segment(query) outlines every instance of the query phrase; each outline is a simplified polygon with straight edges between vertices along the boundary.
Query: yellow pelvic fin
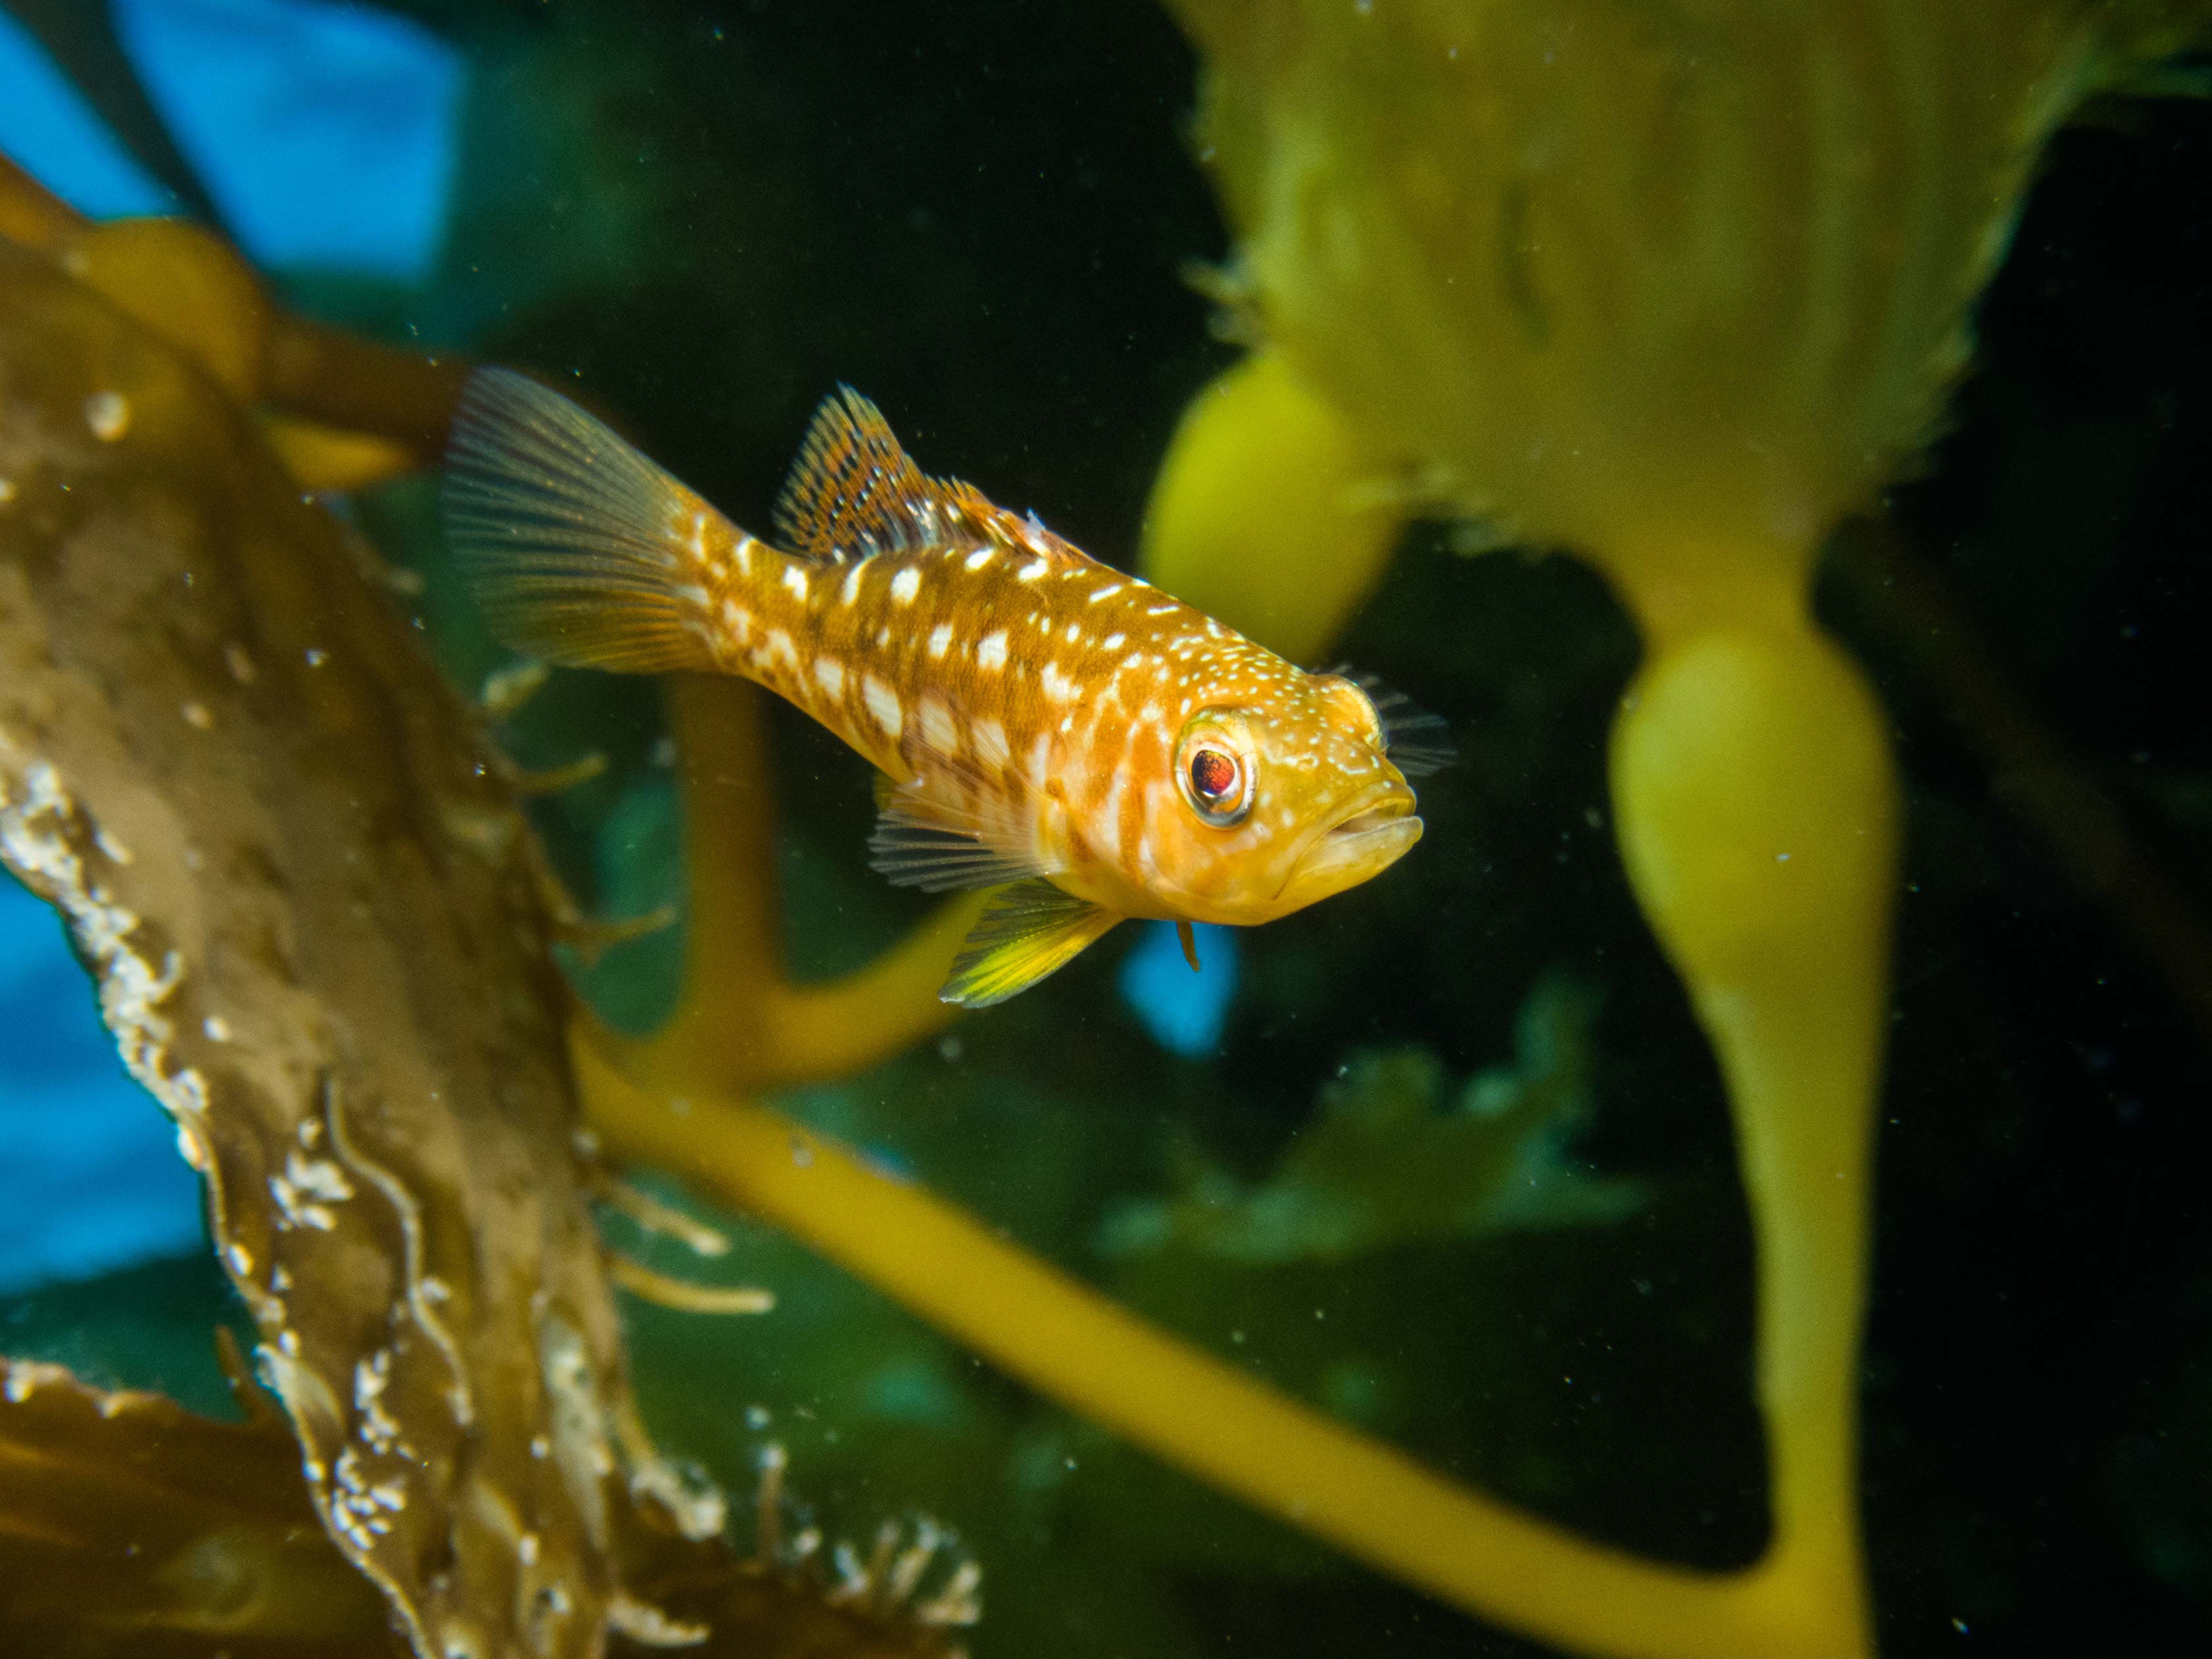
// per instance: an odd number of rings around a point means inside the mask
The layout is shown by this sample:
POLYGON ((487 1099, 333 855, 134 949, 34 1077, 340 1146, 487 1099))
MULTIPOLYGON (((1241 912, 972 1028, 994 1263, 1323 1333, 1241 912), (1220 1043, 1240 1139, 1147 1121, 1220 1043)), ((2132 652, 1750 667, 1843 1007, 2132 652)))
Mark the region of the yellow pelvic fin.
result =
POLYGON ((517 650, 552 662, 636 673, 713 667, 700 608, 705 549, 733 543, 739 532, 696 495, 569 400, 517 373, 495 368, 477 371, 465 384, 454 418, 442 496, 448 546, 470 578, 498 636, 517 650))
POLYGON ((797 556, 838 563, 881 552, 938 544, 968 545, 981 541, 979 526, 997 511, 972 485, 929 477, 911 462, 874 404, 849 387, 842 386, 818 406, 775 512, 775 533, 797 556))
POLYGON ((986 1006, 1005 1000, 1060 969, 1122 919, 1120 915, 1066 893, 1042 877, 1012 884, 997 892, 965 940, 954 961, 951 976, 939 994, 944 1001, 972 1007, 986 1006))

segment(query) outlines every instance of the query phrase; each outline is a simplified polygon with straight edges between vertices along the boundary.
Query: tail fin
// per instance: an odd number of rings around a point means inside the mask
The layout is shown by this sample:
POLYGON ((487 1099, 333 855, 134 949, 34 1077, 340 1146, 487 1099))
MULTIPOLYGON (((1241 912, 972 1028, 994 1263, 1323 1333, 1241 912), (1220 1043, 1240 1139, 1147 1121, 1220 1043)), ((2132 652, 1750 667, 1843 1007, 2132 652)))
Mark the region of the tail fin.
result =
POLYGON ((500 637, 515 649, 552 662, 635 673, 712 667, 699 566, 709 535, 733 539, 738 533, 701 498, 568 399, 513 371, 486 368, 470 376, 459 402, 447 458, 443 505, 447 539, 500 637))

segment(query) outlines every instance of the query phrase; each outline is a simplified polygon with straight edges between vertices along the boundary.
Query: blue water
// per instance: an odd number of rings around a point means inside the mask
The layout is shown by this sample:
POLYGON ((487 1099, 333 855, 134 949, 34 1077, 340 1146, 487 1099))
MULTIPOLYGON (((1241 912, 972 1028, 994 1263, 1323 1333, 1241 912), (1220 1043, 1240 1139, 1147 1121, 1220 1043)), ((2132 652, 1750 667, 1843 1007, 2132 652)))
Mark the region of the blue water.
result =
POLYGON ((156 1103, 125 1073, 98 1014, 91 981, 68 951, 56 913, 10 878, 0 874, 0 1295, 52 1279, 74 1278, 201 1247, 200 1181, 178 1153, 173 1128, 156 1103))
POLYGON ((32 35, 3 10, 0 12, 0 149, 80 210, 97 219, 173 211, 174 200, 141 168, 57 69, 32 35))
POLYGON ((1237 985, 1240 969, 1236 930, 1200 924, 1194 930, 1201 971, 1194 975, 1185 960, 1174 924, 1160 921, 1144 924, 1144 936, 1121 963, 1118 982, 1123 1000, 1160 1046, 1190 1059, 1210 1055, 1218 1048, 1237 985))
MULTIPOLYGON (((112 0, 117 31, 150 98, 241 245, 258 264, 276 270, 326 270, 414 283, 432 272, 443 234, 465 76, 459 55, 424 27, 380 9, 319 0, 112 0)), ((174 204, 120 147, 25 30, 0 14, 0 147, 79 209, 97 218, 173 210, 174 204)))

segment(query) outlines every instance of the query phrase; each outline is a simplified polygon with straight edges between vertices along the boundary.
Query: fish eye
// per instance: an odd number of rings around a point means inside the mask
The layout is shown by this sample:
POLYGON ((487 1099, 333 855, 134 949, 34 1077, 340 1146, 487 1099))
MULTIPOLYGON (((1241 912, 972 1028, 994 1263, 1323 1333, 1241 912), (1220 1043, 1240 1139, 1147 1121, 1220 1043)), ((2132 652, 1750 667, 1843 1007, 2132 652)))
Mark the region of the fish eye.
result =
POLYGON ((1203 734, 1186 746, 1180 774, 1188 799, 1200 817, 1214 827, 1228 827, 1243 819, 1252 805, 1252 768, 1216 734, 1203 734))

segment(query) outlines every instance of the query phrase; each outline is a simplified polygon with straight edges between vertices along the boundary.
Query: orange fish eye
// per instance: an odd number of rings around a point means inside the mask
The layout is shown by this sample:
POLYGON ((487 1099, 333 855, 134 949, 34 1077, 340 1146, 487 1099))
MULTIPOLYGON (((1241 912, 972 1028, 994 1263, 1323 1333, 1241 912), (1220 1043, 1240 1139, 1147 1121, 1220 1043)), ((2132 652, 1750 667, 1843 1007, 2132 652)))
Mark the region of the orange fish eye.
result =
POLYGON ((1252 796, 1250 769, 1232 750, 1201 743, 1188 750, 1182 774, 1190 804, 1206 822, 1216 827, 1227 827, 1239 822, 1249 810, 1252 796))
POLYGON ((1189 765, 1194 792, 1208 805, 1215 805, 1231 794, 1237 786, 1239 769, 1232 757, 1217 750, 1201 749, 1193 756, 1189 765))

